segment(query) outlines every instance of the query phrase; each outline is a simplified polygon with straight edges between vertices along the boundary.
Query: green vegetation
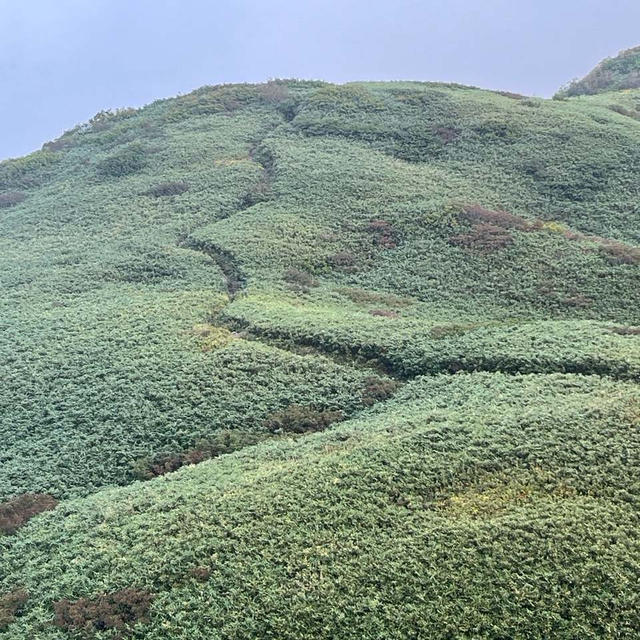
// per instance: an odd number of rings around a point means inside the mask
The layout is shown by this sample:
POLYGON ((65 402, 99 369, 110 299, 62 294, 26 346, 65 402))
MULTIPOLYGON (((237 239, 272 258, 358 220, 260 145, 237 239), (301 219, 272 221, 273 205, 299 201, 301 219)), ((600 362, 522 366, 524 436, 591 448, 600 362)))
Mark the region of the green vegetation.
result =
POLYGON ((621 52, 615 57, 606 59, 599 64, 586 76, 582 79, 573 81, 558 93, 558 97, 589 95, 605 92, 640 88, 640 47, 635 47, 621 52))
POLYGON ((640 89, 557 100, 541 100, 453 85, 408 82, 333 84, 274 80, 265 84, 209 87, 137 110, 103 112, 28 157, 0 164, 0 572, 0 638, 288 639, 335 638, 635 638, 640 624, 638 601, 640 448, 640 121, 640 89))

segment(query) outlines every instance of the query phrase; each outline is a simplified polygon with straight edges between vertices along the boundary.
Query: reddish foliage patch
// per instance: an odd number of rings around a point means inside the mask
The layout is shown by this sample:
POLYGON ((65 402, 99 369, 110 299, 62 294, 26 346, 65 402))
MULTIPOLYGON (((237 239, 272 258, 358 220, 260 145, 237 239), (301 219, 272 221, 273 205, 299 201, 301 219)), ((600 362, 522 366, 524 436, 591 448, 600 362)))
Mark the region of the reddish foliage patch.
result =
POLYGON ((398 312, 390 310, 378 309, 374 309, 369 311, 370 315, 375 316, 390 318, 395 318, 399 316, 398 312))
POLYGON ((618 241, 604 240, 600 247, 600 251, 606 258, 610 262, 614 264, 622 264, 631 265, 640 264, 640 248, 634 247, 618 241))
POLYGON ((456 235, 449 238, 449 243, 453 245, 472 250, 484 254, 498 250, 513 244, 513 236, 506 229, 490 224, 480 223, 473 225, 470 233, 456 235))
POLYGON ((505 211, 499 210, 490 210, 478 205, 471 205, 465 207, 461 216, 463 220, 473 223, 485 223, 505 229, 514 229, 524 231, 531 231, 542 227, 542 222, 539 221, 533 222, 505 211))
POLYGON ((640 335, 640 327, 630 326, 618 326, 616 327, 610 327, 610 331, 617 334, 626 336, 633 335, 640 335))
POLYGON ((365 387, 362 398, 362 401, 365 406, 370 406, 378 402, 384 401, 393 395, 401 385, 397 381, 389 379, 385 379, 372 376, 365 379, 365 387))
POLYGON ((456 140, 459 137, 460 133, 457 129, 450 127, 436 127, 435 132, 439 137, 444 144, 449 144, 456 140))
POLYGON ((342 411, 336 410, 320 410, 312 406, 305 406, 293 404, 285 409, 271 414, 265 421, 265 427, 272 432, 302 433, 320 431, 325 429, 333 423, 341 421, 345 418, 342 411))
POLYGON ((148 612, 154 596, 146 591, 131 588, 127 588, 116 592, 100 595, 94 598, 83 598, 73 601, 64 599, 54 603, 55 617, 54 624, 60 628, 70 631, 80 631, 91 632, 109 629, 116 629, 121 630, 138 622, 144 622, 148 620, 148 612))
POLYGON ((34 494, 28 493, 12 498, 4 503, 0 503, 0 531, 8 534, 12 534, 21 527, 30 519, 36 515, 45 511, 55 508, 58 503, 54 497, 48 494, 34 494))
POLYGON ((136 460, 132 470, 135 477, 141 480, 146 480, 175 471, 186 465, 195 464, 256 444, 265 438, 265 435, 257 432, 237 430, 221 430, 208 439, 197 442, 195 448, 175 453, 162 453, 136 460))
POLYGON ((398 234, 392 225, 387 221, 380 219, 373 219, 368 225, 367 230, 374 235, 374 243, 384 248, 391 249, 396 247, 398 243, 398 234))
POLYGON ((0 630, 2 630, 12 622, 13 622, 28 599, 29 595, 24 589, 16 589, 0 596, 0 630))
POLYGON ((328 261, 331 265, 335 267, 350 268, 354 267, 356 260, 355 256, 351 252, 343 251, 335 254, 329 257, 328 261))
POLYGON ((294 288, 306 291, 312 287, 316 287, 319 285, 310 273, 294 268, 290 268, 283 275, 283 279, 289 283, 294 288))

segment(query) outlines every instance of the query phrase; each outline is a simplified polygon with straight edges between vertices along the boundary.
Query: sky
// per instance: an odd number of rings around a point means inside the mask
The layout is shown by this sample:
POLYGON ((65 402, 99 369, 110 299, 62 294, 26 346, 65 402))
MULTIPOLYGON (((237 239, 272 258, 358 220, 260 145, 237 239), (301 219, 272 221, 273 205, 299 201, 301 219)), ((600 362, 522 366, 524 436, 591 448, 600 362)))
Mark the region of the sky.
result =
POLYGON ((230 82, 260 82, 276 77, 318 79, 335 82, 401 79, 455 82, 545 97, 551 96, 563 83, 585 74, 603 58, 640 43, 640 1, 634 0, 263 0, 0 0, 0 159, 30 152, 103 109, 143 105, 157 99, 187 92, 202 85, 230 82))

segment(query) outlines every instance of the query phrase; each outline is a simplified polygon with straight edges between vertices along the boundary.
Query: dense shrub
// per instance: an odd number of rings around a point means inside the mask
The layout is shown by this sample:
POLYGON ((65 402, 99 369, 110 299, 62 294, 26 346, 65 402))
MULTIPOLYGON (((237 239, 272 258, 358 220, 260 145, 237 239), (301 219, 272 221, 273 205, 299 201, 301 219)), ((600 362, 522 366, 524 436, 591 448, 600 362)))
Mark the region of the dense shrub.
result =
POLYGON ((640 264, 640 248, 631 246, 621 242, 617 242, 609 240, 604 240, 600 246, 600 252, 611 264, 630 265, 640 264))
POLYGON ((11 207, 20 203, 24 201, 26 197, 25 194, 19 191, 10 191, 0 194, 0 209, 7 208, 11 207))
POLYGON ((183 466, 197 463, 239 450, 245 447, 253 445, 267 438, 266 434, 254 431, 230 430, 221 430, 210 438, 199 440, 194 448, 182 452, 172 453, 162 453, 139 459, 133 463, 132 468, 133 475, 138 479, 146 480, 175 471, 183 466))
POLYGON ((139 145, 130 145, 105 158, 98 163, 97 168, 98 174, 105 177, 121 177, 138 172, 146 166, 147 160, 145 150, 139 145))
POLYGON ((454 235, 449 238, 449 243, 456 246, 472 250, 481 254, 489 253, 510 246, 514 240, 510 232, 502 228, 492 224, 482 223, 473 225, 469 233, 454 235))
POLYGON ((396 247, 398 242, 398 231, 389 222, 382 219, 374 219, 368 224, 367 229, 374 237, 374 243, 384 248, 391 249, 396 247))
POLYGON ((615 327, 611 327, 610 331, 617 334, 626 336, 633 335, 640 335, 640 326, 619 326, 615 327))
POLYGON ((0 596, 0 631, 4 630, 10 623, 14 621, 17 616, 28 599, 30 595, 23 589, 16 589, 0 596))
POLYGON ((271 198, 272 194, 270 183, 266 175, 253 185, 251 187, 243 197, 241 203, 241 208, 245 209, 253 206, 259 203, 267 201, 271 198))
POLYGON ((400 388, 401 384, 395 380, 387 378, 381 378, 372 376, 365 379, 365 388, 362 397, 362 401, 365 406, 369 406, 388 399, 400 388))
POLYGON ((190 569, 188 573, 190 577, 191 577, 199 582, 207 582, 211 575, 211 570, 207 567, 202 566, 198 566, 190 569))
POLYGON ((65 598, 54 603, 55 617, 54 624, 60 628, 69 631, 78 631, 89 633, 111 629, 123 630, 137 623, 148 621, 148 612, 154 596, 146 591, 132 588, 129 588, 110 593, 102 594, 94 598, 83 598, 73 601, 65 598))
POLYGON ((543 223, 533 223, 519 216, 514 215, 506 211, 498 210, 490 210, 478 205, 471 205, 464 208, 461 217, 463 220, 474 223, 485 223, 506 229, 514 229, 522 231, 529 231, 535 228, 540 228, 543 223))
POLYGON ((340 294, 346 297, 353 302, 360 304, 383 304, 395 307, 405 307, 411 305, 414 301, 393 294, 385 293, 380 293, 352 287, 350 288, 345 287, 338 290, 340 294))
POLYGON ((455 324, 451 325, 437 325, 430 328, 429 333, 430 337, 437 339, 460 335, 469 330, 470 325, 462 325, 455 324))
POLYGON ((313 287, 318 287, 318 282, 313 277, 312 275, 305 271, 299 269, 291 268, 286 271, 283 275, 283 279, 295 288, 306 291, 313 287))
POLYGON ((156 197, 160 197, 178 195, 182 194, 189 190, 189 184, 183 181, 173 181, 169 182, 164 182, 154 186, 147 191, 145 195, 156 197))
POLYGON ((48 494, 26 493, 13 498, 0 504, 0 532, 7 534, 12 534, 26 523, 30 519, 38 514, 55 508, 57 504, 57 500, 52 496, 48 494))
POLYGON ((394 318, 398 317, 399 315, 397 311, 381 309, 373 309, 369 311, 370 315, 379 317, 394 318))
POLYGON ((354 268, 356 263, 356 256, 352 252, 346 251, 341 251, 328 257, 329 264, 335 267, 350 269, 354 268))
POLYGON ((264 424, 267 429, 274 433, 295 433, 299 434, 309 432, 322 431, 332 424, 340 421, 344 419, 344 413, 339 410, 322 410, 312 406, 305 406, 293 404, 284 409, 273 413, 266 419, 264 424))

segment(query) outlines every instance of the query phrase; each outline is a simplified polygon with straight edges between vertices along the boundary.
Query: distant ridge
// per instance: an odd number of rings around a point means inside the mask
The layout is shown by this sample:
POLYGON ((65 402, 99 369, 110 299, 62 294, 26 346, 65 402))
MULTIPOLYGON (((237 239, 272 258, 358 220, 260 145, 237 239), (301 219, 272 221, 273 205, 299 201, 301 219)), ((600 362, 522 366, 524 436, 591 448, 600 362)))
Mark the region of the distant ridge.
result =
POLYGON ((590 95, 612 91, 640 88, 640 45, 620 52, 616 57, 606 59, 601 62, 588 74, 582 79, 573 81, 559 91, 557 95, 561 97, 567 97, 581 95, 590 95))

